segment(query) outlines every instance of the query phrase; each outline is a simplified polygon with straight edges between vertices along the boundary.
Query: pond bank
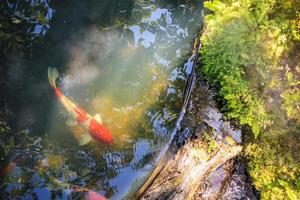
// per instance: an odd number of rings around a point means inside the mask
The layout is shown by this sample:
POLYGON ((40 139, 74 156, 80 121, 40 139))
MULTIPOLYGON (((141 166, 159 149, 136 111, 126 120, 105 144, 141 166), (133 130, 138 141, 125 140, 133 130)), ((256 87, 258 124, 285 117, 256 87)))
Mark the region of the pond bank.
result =
POLYGON ((167 157, 155 170, 150 178, 150 182, 145 185, 138 197, 142 199, 184 199, 188 197, 190 199, 242 199, 248 198, 253 199, 257 199, 257 195, 248 177, 246 170, 245 160, 241 157, 234 159, 242 150, 242 140, 241 131, 233 126, 229 122, 224 119, 215 102, 215 91, 207 85, 201 73, 197 73, 197 77, 194 81, 193 88, 180 129, 177 130, 172 145, 170 145, 167 157))

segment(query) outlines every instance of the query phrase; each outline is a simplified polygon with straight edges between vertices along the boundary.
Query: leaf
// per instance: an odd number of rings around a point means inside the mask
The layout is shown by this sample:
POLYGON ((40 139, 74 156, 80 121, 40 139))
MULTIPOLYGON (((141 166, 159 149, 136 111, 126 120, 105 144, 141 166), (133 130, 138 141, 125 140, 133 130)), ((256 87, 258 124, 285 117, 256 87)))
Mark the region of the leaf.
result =
POLYGON ((21 20, 20 20, 16 18, 13 18, 11 19, 14 24, 17 24, 21 23, 21 20))

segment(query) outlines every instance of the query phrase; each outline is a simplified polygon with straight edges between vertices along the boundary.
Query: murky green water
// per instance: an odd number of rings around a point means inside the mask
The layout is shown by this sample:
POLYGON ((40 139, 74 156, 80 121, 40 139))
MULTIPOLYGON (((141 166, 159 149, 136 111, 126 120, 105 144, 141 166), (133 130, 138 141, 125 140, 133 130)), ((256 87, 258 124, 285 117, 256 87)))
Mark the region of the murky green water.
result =
POLYGON ((68 1, 47 1, 51 12, 46 14, 50 20, 50 26, 36 26, 32 30, 36 35, 43 38, 44 44, 34 45, 32 56, 21 59, 17 57, 10 63, 9 82, 6 87, 7 106, 14 115, 14 133, 13 150, 2 157, 3 163, 21 159, 4 178, 4 183, 1 187, 2 194, 7 198, 34 199, 55 199, 80 198, 84 196, 84 192, 75 192, 69 187, 54 180, 90 189, 112 199, 128 198, 126 196, 134 193, 153 168, 153 160, 167 141, 179 113, 186 75, 190 71, 188 63, 184 64, 191 52, 193 40, 201 24, 201 3, 175 3, 171 1, 68 1), (65 95, 77 103, 92 115, 99 113, 105 126, 112 132, 115 142, 111 145, 106 145, 96 142, 83 146, 79 146, 75 136, 85 131, 78 126, 67 126, 68 114, 64 108, 57 100, 50 89, 46 73, 49 66, 56 67, 61 74, 59 85, 65 95))

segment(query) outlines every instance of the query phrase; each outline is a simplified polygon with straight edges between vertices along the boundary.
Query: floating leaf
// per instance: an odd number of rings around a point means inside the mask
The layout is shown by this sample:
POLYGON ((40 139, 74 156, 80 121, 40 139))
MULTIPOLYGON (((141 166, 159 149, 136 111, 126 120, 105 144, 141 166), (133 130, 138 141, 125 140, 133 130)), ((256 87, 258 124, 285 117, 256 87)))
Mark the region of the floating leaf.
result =
POLYGON ((17 24, 22 23, 20 22, 22 21, 17 18, 12 18, 12 22, 15 24, 17 24))

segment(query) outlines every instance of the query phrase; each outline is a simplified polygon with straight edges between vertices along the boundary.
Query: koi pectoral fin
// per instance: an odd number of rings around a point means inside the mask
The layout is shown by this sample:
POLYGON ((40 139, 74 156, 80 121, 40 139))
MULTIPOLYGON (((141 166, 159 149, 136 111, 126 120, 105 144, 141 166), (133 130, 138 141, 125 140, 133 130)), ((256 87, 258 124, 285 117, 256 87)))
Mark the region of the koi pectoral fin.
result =
POLYGON ((69 126, 75 126, 79 124, 73 119, 69 118, 66 122, 66 125, 69 126))
POLYGON ((91 137, 89 133, 84 133, 86 134, 82 134, 80 137, 78 141, 80 146, 82 146, 87 144, 91 141, 92 141, 93 138, 91 137))
POLYGON ((94 117, 94 118, 98 123, 102 124, 102 120, 100 114, 96 114, 94 117))

